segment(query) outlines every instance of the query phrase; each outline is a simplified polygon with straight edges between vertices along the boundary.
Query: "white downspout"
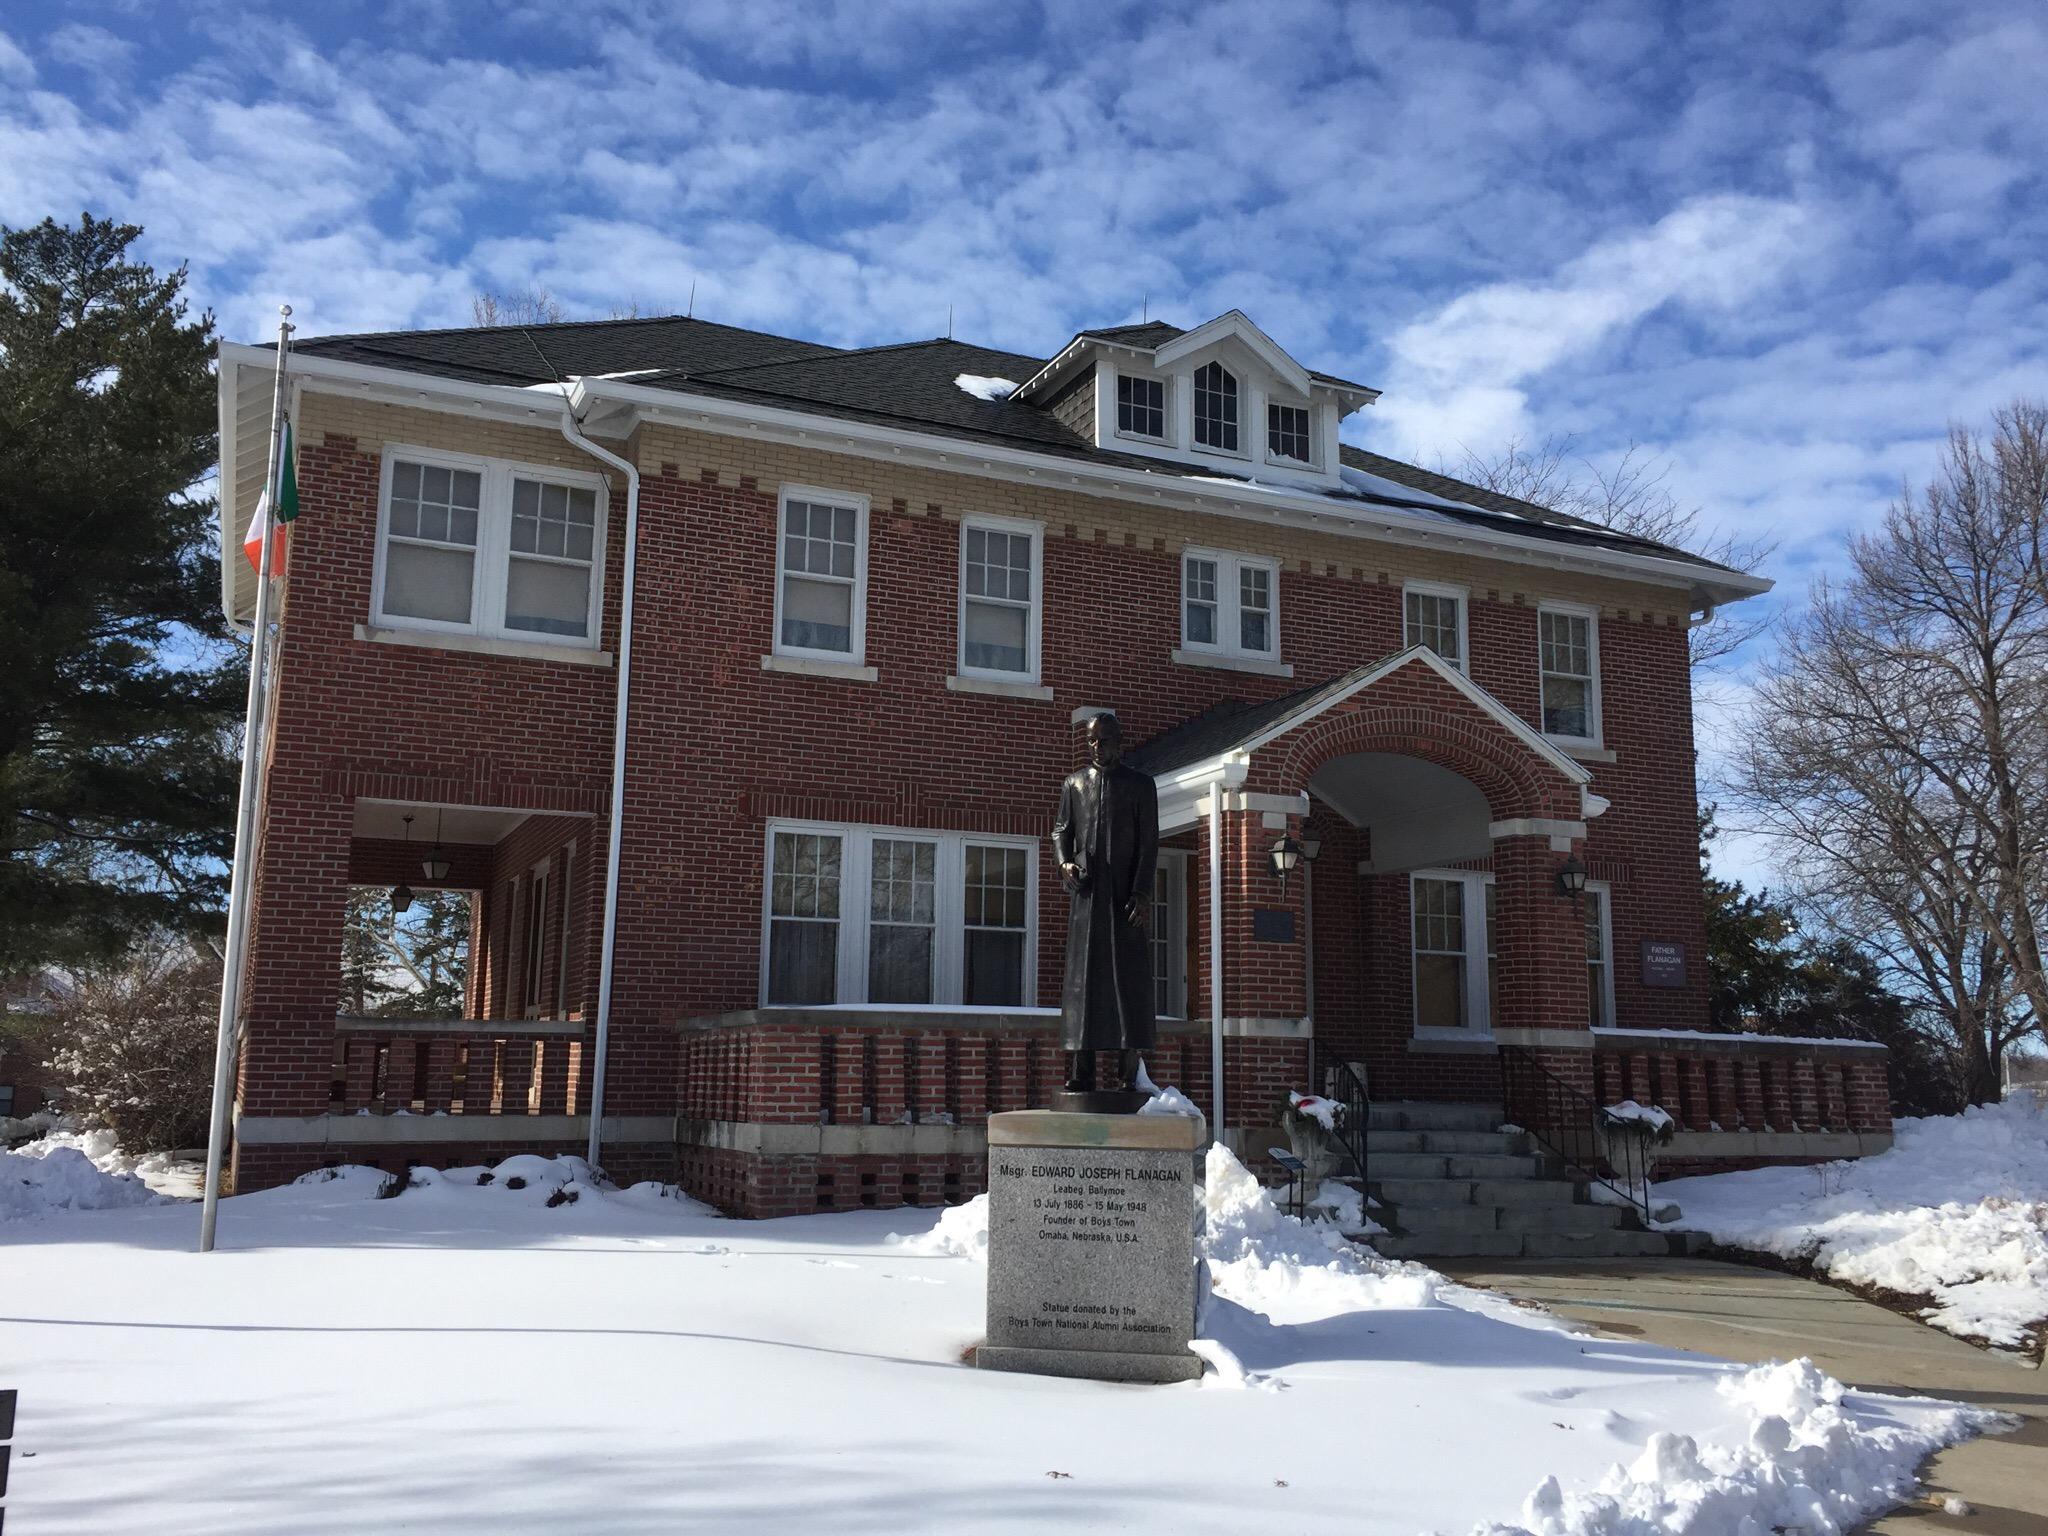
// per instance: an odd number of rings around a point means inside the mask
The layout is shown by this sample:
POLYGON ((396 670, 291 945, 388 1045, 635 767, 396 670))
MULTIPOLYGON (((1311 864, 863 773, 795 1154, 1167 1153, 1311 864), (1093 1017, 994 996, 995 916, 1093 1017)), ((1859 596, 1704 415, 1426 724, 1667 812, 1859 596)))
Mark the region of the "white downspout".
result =
POLYGON ((610 796, 611 801, 601 953, 601 968, 590 1098, 587 1161, 601 1167, 601 1126, 603 1117, 611 1001, 613 985, 624 802, 640 479, 637 467, 582 434, 566 401, 560 429, 566 440, 621 472, 627 481, 614 746, 610 796))
POLYGON ((1224 1142, 1224 1106, 1223 873, 1222 813, 1225 793, 1220 783, 1212 786, 1209 802, 1209 898, 1210 956, 1209 975, 1212 1046, 1212 1141, 1224 1142))

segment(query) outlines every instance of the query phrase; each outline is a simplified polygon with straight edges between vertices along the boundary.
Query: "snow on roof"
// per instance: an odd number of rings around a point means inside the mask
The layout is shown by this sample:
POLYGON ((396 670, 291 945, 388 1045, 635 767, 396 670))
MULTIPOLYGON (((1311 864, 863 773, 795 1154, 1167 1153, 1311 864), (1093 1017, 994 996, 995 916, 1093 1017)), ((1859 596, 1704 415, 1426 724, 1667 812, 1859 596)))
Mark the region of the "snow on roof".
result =
POLYGON ((963 373, 955 376, 954 384, 963 391, 979 399, 992 402, 1006 400, 1018 387, 1017 382, 1004 378, 963 373))

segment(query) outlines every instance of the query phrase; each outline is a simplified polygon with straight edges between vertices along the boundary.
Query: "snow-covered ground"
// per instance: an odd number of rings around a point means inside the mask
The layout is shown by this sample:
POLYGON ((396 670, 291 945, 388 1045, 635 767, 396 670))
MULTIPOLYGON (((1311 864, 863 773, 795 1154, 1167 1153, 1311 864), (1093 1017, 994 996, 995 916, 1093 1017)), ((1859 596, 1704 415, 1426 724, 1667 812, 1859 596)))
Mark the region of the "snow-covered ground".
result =
POLYGON ((1630 1342, 1604 1342, 1292 1221, 1226 1156, 1208 1167, 1206 1255, 1216 1282, 1201 1347, 1215 1368, 1200 1384, 1145 1388, 978 1372, 960 1363, 982 1327, 984 1206, 732 1222, 657 1186, 598 1188, 575 1160, 512 1159, 495 1170, 425 1176, 390 1199, 386 1177, 364 1169, 224 1202, 218 1253, 193 1253, 198 1211, 187 1202, 43 1212, 0 1223, 0 1375, 20 1392, 8 1536, 53 1532, 722 1532, 736 1529, 1239 1532, 1266 1527, 1374 1532, 1838 1530, 1907 1492, 1920 1458, 1981 1422, 1951 1405, 1847 1393, 1802 1362, 1752 1370, 1630 1342))
POLYGON ((102 1129, 77 1130, 70 1121, 60 1120, 41 1127, 35 1139, 0 1152, 0 1221, 49 1209, 93 1209, 149 1203, 152 1196, 195 1198, 202 1192, 203 1166, 197 1162, 163 1153, 131 1156, 123 1152, 113 1131, 102 1129))
POLYGON ((1892 1149, 1874 1157, 1813 1167, 1769 1168, 1658 1183, 1655 1194, 1680 1205, 1680 1226, 1708 1232, 1717 1242, 1810 1262, 1840 1282, 1930 1298, 1924 1320, 1953 1333, 2006 1346, 2026 1345, 2048 1326, 2048 1109, 2022 1097, 1955 1116, 1899 1120, 1892 1149))

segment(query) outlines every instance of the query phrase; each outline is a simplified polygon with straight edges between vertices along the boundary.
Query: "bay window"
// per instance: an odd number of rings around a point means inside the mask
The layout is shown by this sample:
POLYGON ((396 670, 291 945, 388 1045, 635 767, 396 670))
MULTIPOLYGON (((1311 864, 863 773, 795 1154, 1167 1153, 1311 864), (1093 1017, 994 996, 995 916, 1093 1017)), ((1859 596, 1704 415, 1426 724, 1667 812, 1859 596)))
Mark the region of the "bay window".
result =
POLYGON ((377 558, 373 584, 373 614, 381 624, 503 638, 595 646, 602 590, 603 482, 595 475, 394 445, 383 455, 377 558))
POLYGON ((777 823, 769 828, 761 996, 768 1006, 925 1005, 1013 1008, 1031 1005, 1035 939, 1035 844, 1028 839, 870 827, 777 823))

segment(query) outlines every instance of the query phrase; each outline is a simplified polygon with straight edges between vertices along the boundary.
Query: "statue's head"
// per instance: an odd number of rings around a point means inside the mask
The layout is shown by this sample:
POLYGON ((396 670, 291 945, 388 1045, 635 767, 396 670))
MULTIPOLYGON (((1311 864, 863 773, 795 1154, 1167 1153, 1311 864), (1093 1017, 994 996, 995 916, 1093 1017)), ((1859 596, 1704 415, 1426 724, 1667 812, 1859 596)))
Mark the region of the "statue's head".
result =
POLYGON ((1099 769, 1113 769, 1122 758, 1123 741, 1120 723, 1113 713, 1104 712, 1092 716, 1088 721, 1085 732, 1090 762, 1099 769))

